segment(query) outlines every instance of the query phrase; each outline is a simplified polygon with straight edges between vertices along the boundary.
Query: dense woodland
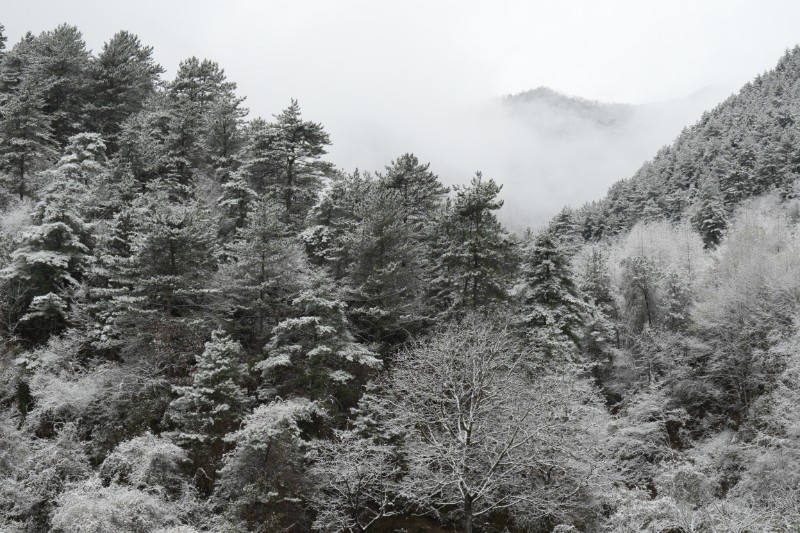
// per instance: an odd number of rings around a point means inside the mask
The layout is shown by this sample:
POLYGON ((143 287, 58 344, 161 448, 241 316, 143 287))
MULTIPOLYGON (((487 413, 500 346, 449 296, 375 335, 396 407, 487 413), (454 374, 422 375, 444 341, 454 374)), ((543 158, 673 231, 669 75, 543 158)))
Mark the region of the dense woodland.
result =
POLYGON ((213 61, 189 57, 167 81, 150 48, 129 32, 118 32, 96 54, 88 51, 78 28, 64 25, 0 49, 0 530, 7 532, 445 532, 788 532, 800 529, 800 101, 800 48, 787 53, 773 71, 758 77, 691 127, 633 176, 614 185, 606 198, 578 209, 566 208, 541 230, 513 236, 498 221, 500 184, 480 172, 449 189, 435 175, 435 165, 404 153, 375 172, 341 171, 326 161, 326 127, 303 116, 298 102, 275 102, 275 116, 253 119, 222 68, 213 61))

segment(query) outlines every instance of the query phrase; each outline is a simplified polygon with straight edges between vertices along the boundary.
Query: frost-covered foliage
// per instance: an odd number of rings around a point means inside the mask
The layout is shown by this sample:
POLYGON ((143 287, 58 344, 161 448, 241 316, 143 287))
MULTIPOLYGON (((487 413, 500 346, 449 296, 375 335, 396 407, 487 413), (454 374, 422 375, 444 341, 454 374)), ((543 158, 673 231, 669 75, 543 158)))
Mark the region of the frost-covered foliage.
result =
POLYGON ((167 439, 148 434, 125 441, 117 446, 113 452, 108 455, 97 472, 105 485, 113 483, 130 486, 144 491, 168 496, 176 494, 182 486, 181 467, 187 460, 186 452, 167 439))
POLYGON ((800 189, 799 124, 800 48, 787 53, 774 71, 759 77, 683 133, 633 176, 612 186, 606 198, 578 209, 565 208, 541 230, 516 237, 500 224, 502 175, 465 177, 466 184, 444 187, 431 164, 405 152, 377 171, 335 171, 325 155, 332 140, 323 125, 305 118, 296 99, 268 120, 249 116, 237 87, 214 60, 191 57, 179 63, 171 80, 153 59, 154 51, 129 32, 118 32, 94 55, 76 28, 65 24, 38 35, 29 33, 7 50, 0 24, 0 530, 18 533, 368 531, 606 532, 788 532, 800 529, 800 189))
POLYGON ((176 519, 167 503, 152 495, 126 487, 115 485, 103 487, 96 481, 89 481, 70 488, 59 497, 57 503, 58 507, 53 517, 52 531, 62 533, 98 533, 112 531, 139 533, 148 533, 175 523, 176 519))
POLYGON ((280 524, 290 524, 298 519, 297 513, 302 513, 301 496, 307 487, 304 457, 307 446, 300 425, 322 415, 322 411, 318 405, 305 399, 279 400, 257 407, 245 420, 241 429, 228 435, 226 440, 236 446, 225 458, 225 463, 220 472, 220 478, 216 495, 232 523, 242 523, 252 530, 271 524, 274 529, 280 524))
POLYGON ((313 526, 315 530, 330 532, 357 532, 364 531, 383 518, 396 515, 404 511, 404 499, 401 495, 398 480, 402 473, 399 458, 392 447, 386 444, 378 444, 351 431, 338 432, 332 441, 320 440, 315 446, 311 456, 314 463, 308 474, 317 488, 311 500, 317 514, 313 526))
POLYGON ((603 430, 594 426, 592 420, 602 427, 602 415, 591 388, 565 374, 553 374, 538 369, 539 365, 508 332, 476 316, 468 316, 461 325, 452 326, 417 346, 401 358, 394 374, 395 401, 398 421, 409 433, 406 453, 409 469, 405 491, 419 507, 461 514, 465 531, 472 531, 473 523, 507 509, 520 525, 534 526, 537 522, 573 520, 568 511, 572 498, 591 501, 590 481, 595 482, 595 440, 603 430))

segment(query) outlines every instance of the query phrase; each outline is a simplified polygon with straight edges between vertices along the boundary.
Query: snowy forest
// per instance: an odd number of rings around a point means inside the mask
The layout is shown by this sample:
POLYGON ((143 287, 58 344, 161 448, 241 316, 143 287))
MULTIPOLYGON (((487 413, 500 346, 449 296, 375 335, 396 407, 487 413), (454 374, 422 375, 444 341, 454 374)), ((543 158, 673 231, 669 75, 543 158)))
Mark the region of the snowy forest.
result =
POLYGON ((597 201, 578 208, 566 207, 544 227, 516 235, 498 221, 502 177, 477 173, 448 188, 436 175, 436 163, 405 152, 378 169, 340 170, 325 158, 332 140, 324 125, 303 114, 299 101, 274 102, 274 116, 253 118, 221 64, 192 56, 179 64, 172 80, 138 36, 121 30, 92 54, 78 28, 66 25, 7 44, 0 25, 0 531, 11 533, 387 532, 585 533, 797 532, 800 521, 800 47, 787 52, 774 69, 753 79, 597 201))

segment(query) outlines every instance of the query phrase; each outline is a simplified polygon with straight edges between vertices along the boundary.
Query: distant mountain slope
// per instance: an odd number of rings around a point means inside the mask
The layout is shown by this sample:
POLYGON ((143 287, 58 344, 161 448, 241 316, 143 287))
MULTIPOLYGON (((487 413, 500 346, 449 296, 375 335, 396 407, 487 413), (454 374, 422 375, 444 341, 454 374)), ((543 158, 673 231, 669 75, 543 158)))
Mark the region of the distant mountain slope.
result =
MULTIPOLYGON (((506 202, 504 221, 515 230, 543 225, 564 204, 579 205, 602 196, 614 181, 631 174, 660 147, 676 138, 685 126, 698 120, 704 111, 721 100, 721 88, 707 88, 682 98, 638 105, 603 102, 565 95, 552 89, 541 87, 527 92, 501 98, 499 110, 494 107, 489 110, 498 118, 493 121, 472 113, 476 140, 480 139, 474 149, 460 151, 470 154, 469 162, 503 183, 506 202)), ((465 158, 449 157, 437 161, 460 161, 465 158)), ((445 138, 454 144, 451 136, 445 138)))
POLYGON ((628 229, 643 218, 681 219, 702 205, 717 202, 728 215, 743 200, 776 188, 784 197, 797 195, 795 182, 800 175, 800 47, 796 47, 784 55, 773 70, 757 77, 732 96, 703 116, 695 125, 683 131, 672 145, 662 148, 653 159, 644 164, 632 177, 615 183, 602 200, 585 205, 578 213, 578 222, 585 239, 596 239, 628 229))
POLYGON ((637 107, 630 104, 607 103, 563 94, 548 87, 538 87, 538 88, 505 97, 504 102, 511 112, 532 119, 540 118, 544 112, 551 116, 555 112, 561 117, 565 125, 579 121, 587 121, 600 126, 613 127, 618 127, 629 123, 633 117, 637 107))

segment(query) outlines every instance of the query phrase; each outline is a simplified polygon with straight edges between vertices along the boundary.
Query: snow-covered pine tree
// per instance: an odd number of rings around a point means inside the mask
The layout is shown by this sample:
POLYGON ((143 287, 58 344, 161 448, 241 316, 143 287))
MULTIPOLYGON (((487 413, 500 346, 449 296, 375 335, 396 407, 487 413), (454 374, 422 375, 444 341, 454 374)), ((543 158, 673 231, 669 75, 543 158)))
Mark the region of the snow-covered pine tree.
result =
POLYGON ((723 200, 719 190, 719 185, 716 179, 712 177, 707 177, 703 183, 695 215, 693 216, 692 221, 696 229, 700 233, 706 248, 712 248, 716 246, 721 242, 724 231, 727 225, 727 212, 724 206, 723 200))
POLYGON ((301 292, 292 302, 291 315, 280 322, 273 330, 272 338, 265 348, 267 357, 255 366, 262 371, 263 383, 260 395, 265 399, 298 396, 329 403, 333 414, 341 414, 356 405, 361 392, 361 387, 382 365, 382 361, 366 346, 357 342, 353 336, 345 312, 347 308, 324 279, 320 279, 311 287, 301 292))
POLYGON ((44 110, 50 118, 54 139, 60 147, 64 147, 71 136, 83 132, 88 121, 87 105, 90 86, 88 72, 90 57, 81 33, 75 26, 61 24, 53 30, 42 33, 36 40, 36 60, 32 67, 32 73, 43 92, 44 110))
POLYGON ((31 174, 45 167, 48 161, 52 160, 56 154, 54 137, 51 133, 50 119, 44 111, 45 101, 38 85, 30 76, 25 76, 12 94, 7 97, 0 106, 0 167, 8 174, 8 182, 4 184, 8 192, 18 195, 20 199, 31 196, 33 192, 30 182, 31 174))
POLYGON ((225 435, 237 429, 249 410, 251 401, 245 385, 248 379, 248 368, 243 362, 242 346, 221 330, 215 330, 202 353, 198 356, 191 377, 191 384, 175 387, 176 398, 171 402, 165 415, 168 424, 174 428, 174 440, 188 451, 197 468, 203 468, 206 477, 213 479, 223 454, 231 448, 224 440, 225 435))
POLYGON ((72 296, 82 280, 91 252, 92 241, 90 224, 84 219, 78 199, 85 198, 89 191, 81 182, 57 170, 52 182, 43 191, 42 198, 36 205, 31 218, 33 223, 22 235, 22 242, 11 255, 11 263, 0 272, 7 291, 19 286, 25 290, 15 292, 25 302, 23 315, 18 317, 18 333, 30 341, 42 342, 51 334, 62 331, 67 325, 72 296))
POLYGON ((218 315, 228 322, 228 326, 248 349, 261 349, 268 340, 274 327, 291 314, 292 301, 309 284, 310 268, 302 248, 283 222, 281 207, 268 198, 251 202, 244 226, 231 236, 235 239, 223 248, 224 260, 216 277, 219 290, 214 299, 214 306, 218 315))
POLYGON ((299 105, 296 100, 292 100, 290 106, 275 117, 275 122, 254 121, 251 126, 243 170, 247 173, 252 187, 260 194, 265 194, 283 207, 283 221, 296 229, 302 225, 308 212, 315 202, 322 185, 322 178, 331 172, 330 165, 321 160, 330 142, 329 135, 320 124, 302 119, 299 105))
POLYGON ((553 358, 570 358, 580 344, 588 309, 586 304, 576 285, 567 253, 552 230, 546 229, 538 234, 525 250, 522 269, 523 287, 520 293, 521 313, 521 324, 527 331, 527 335, 536 349, 553 358))
POLYGON ((89 68, 91 82, 92 100, 88 103, 92 127, 107 139, 109 153, 115 153, 118 148, 117 138, 123 122, 130 116, 140 111, 143 107, 145 102, 154 92, 160 76, 165 70, 154 61, 152 47, 143 46, 137 35, 124 31, 119 31, 105 44, 97 56, 92 58, 89 68))
POLYGON ((514 242, 494 214, 504 203, 498 198, 501 188, 491 179, 485 181, 481 173, 477 171, 469 186, 456 187, 456 197, 451 204, 445 204, 434 232, 434 241, 432 245, 432 276, 429 282, 440 313, 488 306, 506 299, 514 257, 514 242))
POLYGON ((399 191, 401 203, 404 212, 403 223, 416 225, 429 221, 433 211, 438 208, 449 189, 441 184, 438 177, 430 169, 430 163, 420 163, 418 159, 414 154, 406 153, 394 160, 386 168, 386 174, 380 177, 380 181, 385 188, 399 191))
POLYGON ((249 186, 247 182, 240 173, 234 173, 222 186, 223 191, 217 202, 222 211, 219 224, 219 234, 221 239, 225 240, 235 238, 237 232, 245 227, 250 213, 257 199, 257 194, 249 186))

